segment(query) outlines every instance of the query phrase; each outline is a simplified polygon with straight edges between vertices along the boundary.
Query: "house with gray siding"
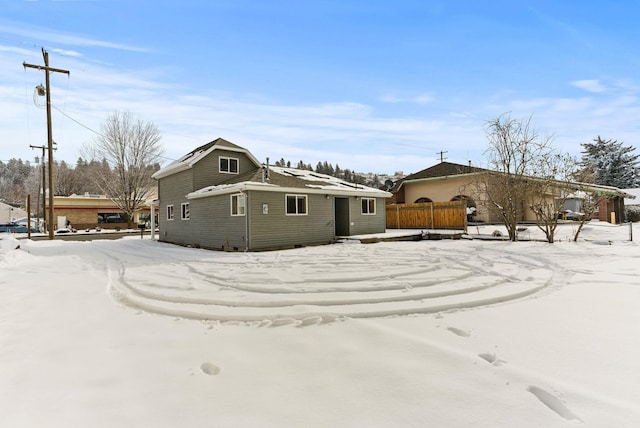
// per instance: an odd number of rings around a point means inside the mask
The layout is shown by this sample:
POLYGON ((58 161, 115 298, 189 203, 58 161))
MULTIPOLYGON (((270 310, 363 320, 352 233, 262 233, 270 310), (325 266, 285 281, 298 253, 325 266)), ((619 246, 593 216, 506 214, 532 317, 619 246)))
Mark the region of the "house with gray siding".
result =
POLYGON ((196 149, 154 174, 158 182, 159 216, 159 241, 202 248, 237 251, 257 251, 332 243, 341 237, 384 232, 386 225, 385 199, 392 195, 388 192, 348 182, 334 177, 305 170, 272 166, 258 161, 249 151, 226 140, 219 138, 196 149))

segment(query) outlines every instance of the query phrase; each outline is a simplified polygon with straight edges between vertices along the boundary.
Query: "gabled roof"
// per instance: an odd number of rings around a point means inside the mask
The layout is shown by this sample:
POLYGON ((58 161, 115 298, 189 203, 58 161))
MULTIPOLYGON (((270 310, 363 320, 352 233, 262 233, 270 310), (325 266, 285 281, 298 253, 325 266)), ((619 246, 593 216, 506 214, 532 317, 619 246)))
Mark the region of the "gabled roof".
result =
POLYGON ((407 176, 395 182, 393 186, 390 190, 393 194, 401 188, 405 182, 434 180, 449 177, 474 174, 487 171, 488 170, 472 166, 446 162, 444 161, 433 166, 407 176))
POLYGON ((314 193, 338 196, 353 196, 387 198, 392 195, 385 191, 353 183, 328 175, 300 169, 270 166, 267 171, 266 167, 234 177, 221 184, 207 187, 193 192, 187 195, 187 199, 192 199, 211 196, 234 193, 250 190, 299 193, 314 193))
MULTIPOLYGON (((433 166, 409 175, 396 184, 392 190, 395 192, 404 184, 408 182, 416 182, 434 180, 459 176, 480 174, 479 173, 496 172, 487 169, 447 162, 442 162, 433 166)), ((624 191, 614 187, 594 184, 575 182, 567 182, 557 181, 557 187, 576 190, 583 190, 627 198, 633 198, 633 196, 624 191)), ((536 180, 536 177, 530 177, 531 179, 536 180)))
POLYGON ((425 169, 413 174, 411 174, 404 178, 404 181, 443 177, 448 176, 454 176, 477 173, 486 171, 485 169, 474 167, 469 165, 465 165, 447 162, 442 162, 431 167, 425 169))
POLYGON ((217 138, 217 139, 199 147, 190 152, 153 174, 153 178, 157 179, 169 176, 171 175, 188 169, 204 158, 212 152, 217 149, 228 151, 243 153, 249 157, 256 166, 260 166, 260 162, 247 150, 241 147, 221 138, 217 138))

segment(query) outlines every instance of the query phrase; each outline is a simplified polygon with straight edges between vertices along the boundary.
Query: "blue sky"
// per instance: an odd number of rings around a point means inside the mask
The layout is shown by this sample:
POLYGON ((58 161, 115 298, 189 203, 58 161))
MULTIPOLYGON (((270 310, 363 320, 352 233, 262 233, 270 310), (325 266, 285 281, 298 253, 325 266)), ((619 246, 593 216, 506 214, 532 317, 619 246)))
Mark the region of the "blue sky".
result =
POLYGON ((32 159, 39 152, 28 147, 46 143, 46 117, 41 96, 34 104, 33 88, 44 81, 44 72, 24 68, 22 63, 43 64, 41 49, 49 51, 50 66, 71 71, 70 76, 52 73, 53 133, 58 149, 53 157, 74 164, 80 155, 80 145, 92 140, 109 113, 119 109, 158 126, 168 162, 219 136, 249 149, 259 159, 302 161, 314 164, 323 160, 361 172, 412 173, 438 163, 441 150, 448 161, 486 166, 485 122, 509 111, 513 118, 531 118, 540 135, 554 135, 555 145, 579 157, 582 144, 600 135, 635 147, 640 140, 640 26, 640 3, 633 1, 377 1, 330 0, 326 1, 162 0, 33 1, 3 0, 0 6, 0 161, 12 158, 32 159))

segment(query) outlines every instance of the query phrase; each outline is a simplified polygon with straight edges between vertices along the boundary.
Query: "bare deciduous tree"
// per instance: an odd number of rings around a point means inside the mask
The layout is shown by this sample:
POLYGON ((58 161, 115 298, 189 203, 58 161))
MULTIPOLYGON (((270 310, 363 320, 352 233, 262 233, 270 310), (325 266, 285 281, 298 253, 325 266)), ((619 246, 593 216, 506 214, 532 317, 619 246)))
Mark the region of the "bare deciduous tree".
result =
POLYGON ((602 201, 607 199, 607 195, 602 192, 594 190, 592 186, 599 179, 594 169, 587 166, 574 174, 574 180, 580 183, 580 187, 578 191, 582 197, 581 210, 583 214, 579 220, 578 227, 574 233, 573 242, 577 241, 582 230, 586 222, 591 220, 596 211, 599 207, 602 201))
POLYGON ((537 226, 544 232, 548 242, 553 242, 558 219, 558 205, 563 203, 562 198, 567 196, 570 188, 568 179, 578 163, 570 157, 559 152, 552 146, 552 136, 540 136, 531 125, 531 118, 520 120, 511 118, 509 114, 504 114, 486 123, 486 134, 489 146, 485 153, 488 157, 489 170, 479 177, 482 189, 478 194, 483 194, 481 202, 492 216, 499 219, 506 227, 510 240, 517 240, 518 223, 526 218, 526 213, 529 209, 535 214, 537 226))
POLYGON ((101 125, 101 133, 94 141, 83 146, 83 156, 88 159, 106 162, 109 168, 101 173, 93 176, 96 184, 128 217, 128 227, 132 225, 133 213, 139 210, 143 205, 154 185, 152 175, 159 166, 159 161, 164 150, 160 144, 160 135, 157 127, 153 124, 134 119, 129 112, 122 112, 116 111, 107 117, 105 123, 101 125))
POLYGON ((492 216, 498 218, 506 227, 510 240, 516 241, 518 222, 523 220, 529 200, 530 187, 526 179, 532 175, 535 160, 547 152, 550 144, 550 139, 541 139, 535 130, 530 126, 531 118, 523 120, 512 119, 509 114, 504 114, 485 123, 487 141, 489 145, 485 153, 488 157, 489 169, 486 176, 484 205, 492 216))
POLYGON ((557 228, 559 217, 559 211, 563 208, 568 197, 577 189, 576 184, 571 181, 578 167, 578 162, 574 157, 567 154, 561 153, 550 147, 546 154, 534 160, 534 174, 528 181, 530 185, 529 194, 529 207, 535 215, 537 227, 544 232, 548 243, 553 243, 555 239, 555 232, 557 228))

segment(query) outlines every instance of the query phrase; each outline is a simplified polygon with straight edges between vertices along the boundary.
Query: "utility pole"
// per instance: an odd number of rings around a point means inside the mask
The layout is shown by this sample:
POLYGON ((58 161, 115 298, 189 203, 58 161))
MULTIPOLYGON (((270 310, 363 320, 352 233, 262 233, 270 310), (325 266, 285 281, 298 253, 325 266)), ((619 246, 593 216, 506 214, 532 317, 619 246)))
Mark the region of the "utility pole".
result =
POLYGON ((44 66, 23 63, 24 68, 33 68, 45 71, 46 110, 47 114, 48 154, 48 163, 49 167, 48 171, 49 185, 49 196, 48 227, 49 239, 54 239, 53 214, 54 213, 53 198, 54 189, 53 182, 53 143, 51 115, 50 77, 49 79, 50 72, 56 72, 70 75, 70 71, 66 70, 49 67, 49 63, 48 52, 42 47, 42 52, 44 60, 44 66))
MULTIPOLYGON (((41 164, 42 182, 42 213, 43 219, 45 218, 46 206, 46 190, 45 171, 45 167, 44 163, 45 157, 45 151, 47 147, 43 146, 36 146, 30 145, 31 149, 38 148, 42 149, 42 156, 40 160, 41 164)), ((46 231, 46 224, 45 226, 44 225, 46 231)))
POLYGON ((446 151, 441 151, 436 153, 436 154, 440 155, 440 161, 442 164, 446 158, 444 156, 445 153, 449 153, 446 151))

